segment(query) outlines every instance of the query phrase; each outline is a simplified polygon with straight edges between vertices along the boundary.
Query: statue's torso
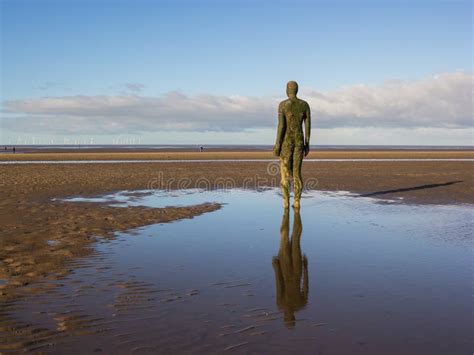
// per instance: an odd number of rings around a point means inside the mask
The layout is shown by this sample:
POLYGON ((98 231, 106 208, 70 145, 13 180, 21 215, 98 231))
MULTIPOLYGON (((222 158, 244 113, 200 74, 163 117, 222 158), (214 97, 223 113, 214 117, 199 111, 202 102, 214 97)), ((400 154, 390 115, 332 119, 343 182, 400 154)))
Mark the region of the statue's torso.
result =
POLYGON ((304 139, 302 126, 305 118, 306 113, 308 109, 308 104, 303 100, 296 98, 294 99, 289 99, 285 100, 280 103, 280 109, 284 115, 286 126, 285 134, 283 139, 284 143, 303 144, 303 139, 304 139))

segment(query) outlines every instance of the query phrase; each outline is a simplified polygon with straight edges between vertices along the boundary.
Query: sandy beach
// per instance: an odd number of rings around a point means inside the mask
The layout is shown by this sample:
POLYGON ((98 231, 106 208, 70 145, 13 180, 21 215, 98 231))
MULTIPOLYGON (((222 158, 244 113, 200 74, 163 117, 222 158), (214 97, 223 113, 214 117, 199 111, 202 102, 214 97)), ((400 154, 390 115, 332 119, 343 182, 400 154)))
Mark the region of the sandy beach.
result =
MULTIPOLYGON (((54 199, 76 196, 91 196, 124 190, 132 190, 194 188, 251 188, 276 187, 280 184, 275 162, 237 162, 191 163, 79 164, 4 165, 0 167, 0 201, 3 212, 0 218, 2 237, 0 278, 12 280, 11 285, 21 286, 49 271, 59 269, 64 259, 84 254, 84 248, 91 240, 91 235, 109 236, 116 231, 125 230, 145 225, 192 217, 220 207, 215 205, 207 205, 183 208, 150 209, 138 207, 118 210, 106 205, 65 203, 54 199), (59 240, 61 247, 50 248, 45 240, 59 240), (38 258, 45 261, 39 265, 35 254, 40 255, 50 254, 49 258, 38 258)), ((308 188, 326 191, 348 191, 352 193, 382 199, 400 199, 405 203, 432 204, 474 204, 473 162, 458 161, 382 162, 308 162, 303 165, 304 180, 312 184, 308 188)), ((186 153, 123 153, 77 153, 17 154, 0 157, 5 160, 54 160, 187 159, 232 159, 273 158, 269 153, 252 152, 186 153)), ((312 152, 309 157, 368 158, 473 158, 473 152, 312 152)), ((4 296, 9 294, 4 288, 4 296)))
MULTIPOLYGON (((0 161, 13 161, 18 160, 22 161, 29 160, 34 161, 49 160, 176 160, 204 160, 241 159, 275 159, 270 150, 265 151, 261 150, 257 151, 235 150, 221 150, 207 149, 203 152, 193 151, 170 150, 157 152, 146 150, 131 151, 126 149, 122 150, 118 149, 112 150, 102 149, 98 150, 90 149, 74 149, 62 150, 51 148, 46 151, 42 150, 24 149, 19 148, 16 154, 0 154, 0 161)), ((474 158, 474 151, 470 150, 392 150, 325 150, 311 151, 306 159, 470 159, 474 158)))
MULTIPOLYGON (((205 203, 189 207, 150 208, 146 207, 115 208, 105 203, 74 203, 61 201, 62 198, 77 196, 98 196, 118 191, 196 188, 249 188, 278 187, 279 177, 275 162, 255 161, 218 162, 222 159, 272 159, 270 152, 215 152, 195 153, 191 152, 131 153, 122 152, 108 153, 41 153, 0 155, 0 160, 158 160, 155 163, 89 164, 49 164, 1 165, 0 170, 0 202, 3 213, 0 218, 0 279, 6 280, 0 286, 0 302, 5 306, 0 316, 0 329, 7 334, 0 343, 0 349, 21 349, 26 345, 10 332, 15 329, 7 308, 22 298, 45 293, 52 285, 44 280, 60 280, 70 274, 72 269, 67 265, 73 260, 92 256, 91 246, 100 238, 114 238, 114 233, 148 225, 190 218, 217 210, 221 205, 214 203, 205 203), (215 162, 159 162, 169 160, 218 160, 215 162)), ((392 199, 409 204, 434 204, 449 205, 474 204, 473 161, 370 161, 350 162, 318 161, 303 163, 303 178, 311 183, 306 188, 325 191, 349 191, 354 197, 365 196, 377 198, 381 202, 392 199)), ((412 151, 338 152, 312 152, 308 158, 370 159, 472 159, 474 155, 472 151, 412 151)))
MULTIPOLYGON (((194 188, 200 178, 205 178, 211 188, 218 186, 220 181, 233 183, 231 187, 251 187, 278 185, 279 174, 268 164, 276 165, 269 159, 275 159, 270 152, 223 151, 219 152, 141 152, 55 153, 7 154, 0 155, 0 161, 65 161, 156 160, 158 163, 108 164, 75 164, 1 165, 1 182, 6 188, 2 190, 3 203, 10 207, 13 202, 77 195, 98 194, 126 189, 168 188, 175 189, 184 184, 194 188), (159 162, 163 160, 206 160, 206 162, 159 162), (238 161, 251 159, 268 161, 238 161), (224 159, 236 161, 217 162, 224 159)), ((474 159, 474 151, 318 151, 309 153, 307 159, 323 159, 320 161, 303 163, 303 172, 305 179, 317 179, 312 189, 335 191, 348 191, 360 194, 371 194, 375 197, 387 198, 402 197, 406 202, 427 203, 473 203, 472 161, 432 161, 428 159, 474 159), (382 159, 379 161, 324 161, 324 159, 382 159), (421 161, 383 161, 383 159, 416 159, 421 161)))

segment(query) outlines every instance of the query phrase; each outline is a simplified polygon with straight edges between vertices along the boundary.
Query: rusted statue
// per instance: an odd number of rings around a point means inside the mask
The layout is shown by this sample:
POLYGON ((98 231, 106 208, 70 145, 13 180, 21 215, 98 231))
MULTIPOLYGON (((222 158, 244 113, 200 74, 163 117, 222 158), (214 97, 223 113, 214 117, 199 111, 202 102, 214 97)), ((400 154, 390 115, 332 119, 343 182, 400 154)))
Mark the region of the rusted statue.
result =
POLYGON ((280 246, 278 256, 273 257, 272 263, 275 274, 276 286, 276 300, 278 308, 283 312, 285 325, 290 328, 295 325, 295 312, 305 307, 307 303, 309 290, 308 273, 308 262, 306 256, 302 254, 300 243, 302 231, 302 224, 299 209, 294 208, 294 218, 291 239, 289 237, 289 209, 285 207, 280 232, 281 233, 280 246))
POLYGON ((281 185, 285 208, 289 206, 290 192, 290 175, 293 175, 294 202, 293 206, 299 209, 303 183, 301 173, 301 169, 303 157, 309 153, 310 143, 311 117, 310 108, 307 102, 296 97, 298 90, 298 84, 294 81, 288 81, 286 91, 288 98, 280 103, 278 109, 278 127, 276 141, 273 152, 275 155, 280 157, 281 185), (304 135, 302 127, 303 123, 305 128, 304 135))

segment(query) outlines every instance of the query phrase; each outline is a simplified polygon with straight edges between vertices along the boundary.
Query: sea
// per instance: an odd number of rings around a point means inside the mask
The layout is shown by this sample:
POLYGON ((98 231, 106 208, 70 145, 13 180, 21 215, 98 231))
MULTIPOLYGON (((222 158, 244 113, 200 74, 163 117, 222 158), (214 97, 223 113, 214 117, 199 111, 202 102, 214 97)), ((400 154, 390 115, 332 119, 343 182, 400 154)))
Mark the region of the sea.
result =
MULTIPOLYGON (((24 145, 4 146, 0 149, 0 153, 7 153, 11 152, 13 147, 19 152, 48 151, 75 151, 79 150, 102 151, 198 151, 202 149, 205 151, 271 151, 274 145, 248 145, 226 144, 204 144, 200 145, 192 144, 160 145, 162 144, 134 145, 81 145, 69 144, 67 145, 24 145)), ((371 150, 432 150, 436 151, 448 150, 467 151, 474 150, 474 146, 457 145, 311 145, 311 150, 327 151, 350 150, 358 151, 371 150)))

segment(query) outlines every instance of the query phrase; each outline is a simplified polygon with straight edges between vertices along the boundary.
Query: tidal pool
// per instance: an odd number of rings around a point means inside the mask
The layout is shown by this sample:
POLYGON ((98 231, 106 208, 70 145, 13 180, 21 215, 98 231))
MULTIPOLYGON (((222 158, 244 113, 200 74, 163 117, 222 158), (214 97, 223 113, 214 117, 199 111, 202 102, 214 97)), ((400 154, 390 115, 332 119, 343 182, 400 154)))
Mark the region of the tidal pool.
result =
POLYGON ((149 226, 117 234, 114 240, 98 240, 91 257, 70 262, 72 273, 60 281, 54 295, 39 296, 25 304, 16 317, 41 329, 55 330, 49 337, 28 346, 29 350, 75 353, 103 352, 108 353, 184 353, 201 354, 229 352, 242 353, 373 354, 466 354, 472 352, 473 210, 471 206, 417 206, 334 193, 306 192, 300 211, 282 209, 278 190, 269 189, 261 191, 238 190, 220 191, 153 191, 125 192, 96 199, 76 199, 71 201, 105 201, 122 208, 132 205, 159 207, 215 202, 223 204, 220 210, 187 220, 149 226))

